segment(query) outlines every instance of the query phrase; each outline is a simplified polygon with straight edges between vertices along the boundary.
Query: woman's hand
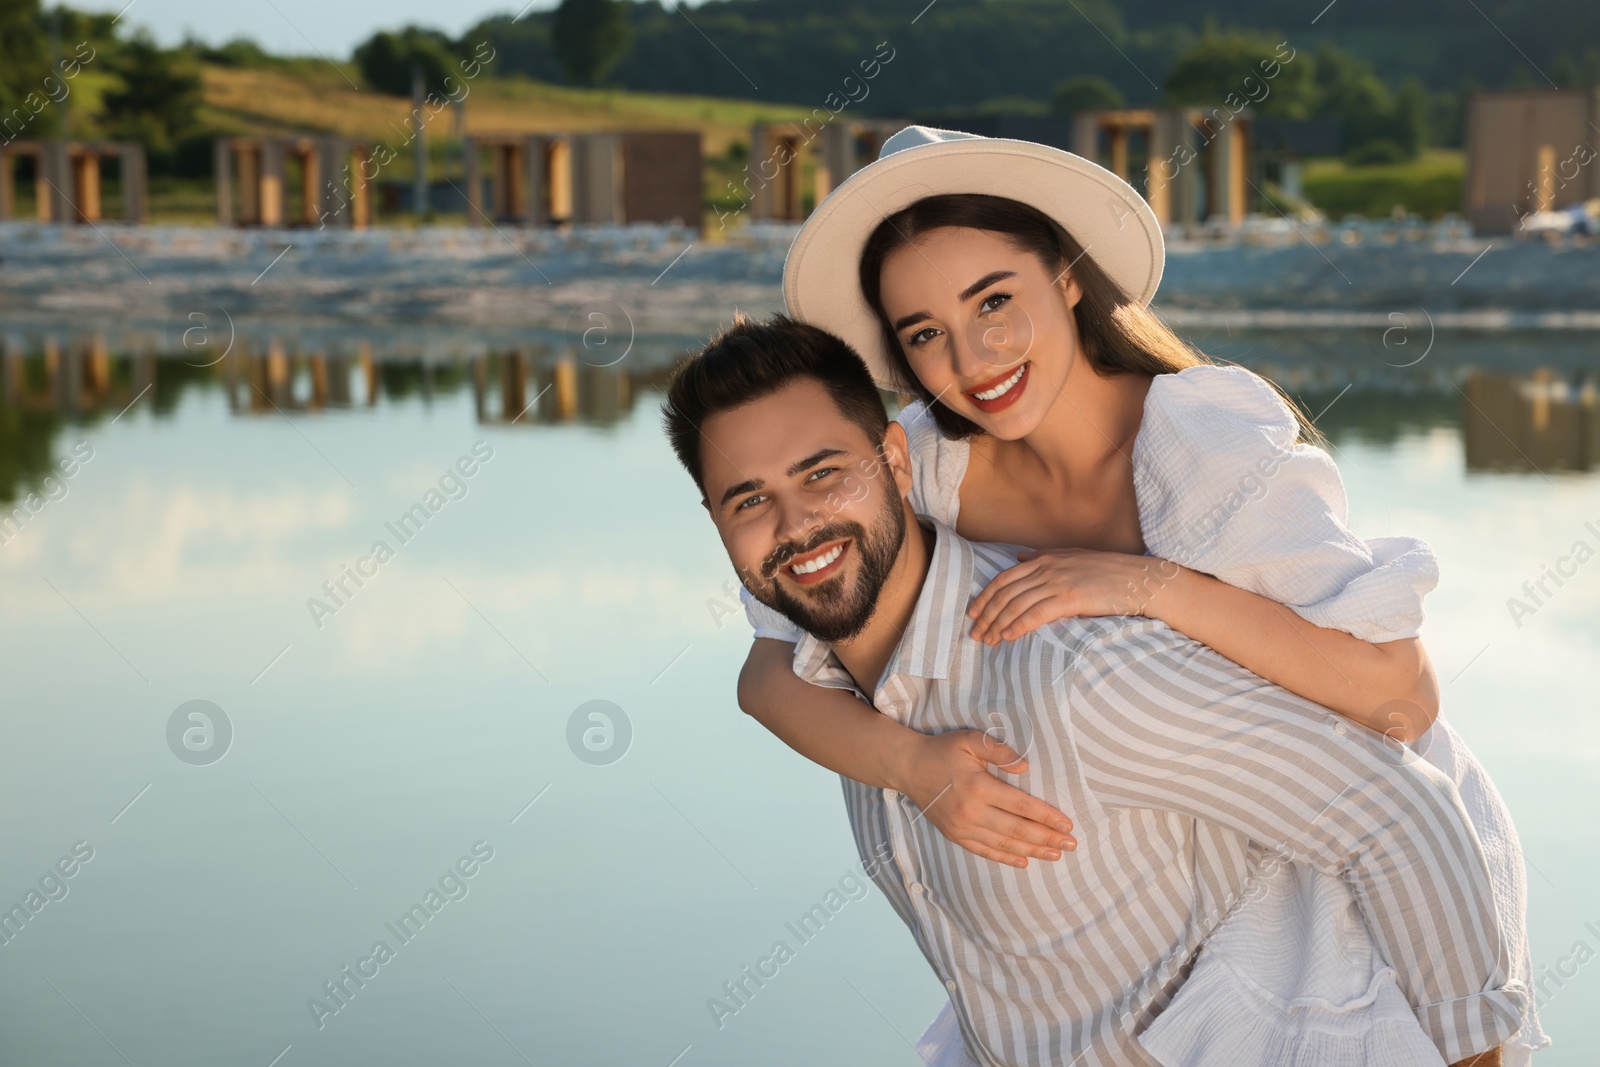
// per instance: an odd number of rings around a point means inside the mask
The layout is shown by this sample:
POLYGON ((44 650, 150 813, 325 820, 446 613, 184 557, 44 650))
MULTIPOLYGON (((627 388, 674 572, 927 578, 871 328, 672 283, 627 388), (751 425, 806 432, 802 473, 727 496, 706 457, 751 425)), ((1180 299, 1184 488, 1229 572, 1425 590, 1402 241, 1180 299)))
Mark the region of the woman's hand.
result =
POLYGON ((1183 568, 1170 561, 1149 556, 1081 549, 1021 552, 1018 564, 998 574, 969 606, 968 615, 975 620, 971 632, 973 638, 990 645, 1016 638, 1050 621, 1076 616, 1147 615, 1159 589, 1182 573, 1183 568))
POLYGON ((1026 770, 1026 762, 1014 749, 979 730, 959 730, 920 736, 907 751, 898 778, 904 787, 900 790, 918 805, 925 818, 952 842, 981 857, 1025 869, 1028 857, 1055 861, 1076 847, 1071 820, 1056 808, 999 779, 988 770, 989 763, 1012 775, 1026 770))

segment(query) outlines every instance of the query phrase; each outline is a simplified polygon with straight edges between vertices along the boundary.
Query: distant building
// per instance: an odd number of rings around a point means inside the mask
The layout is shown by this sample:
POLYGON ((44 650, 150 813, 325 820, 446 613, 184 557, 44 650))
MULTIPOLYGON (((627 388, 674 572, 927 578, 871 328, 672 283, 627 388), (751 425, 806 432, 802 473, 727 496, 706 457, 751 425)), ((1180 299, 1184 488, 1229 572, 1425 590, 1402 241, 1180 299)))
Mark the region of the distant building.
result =
POLYGON ((704 197, 701 135, 696 131, 607 131, 524 134, 472 133, 465 138, 464 166, 468 220, 471 225, 505 222, 534 226, 568 222, 624 224, 644 222, 677 223, 697 230, 702 226, 704 197))
POLYGON ((108 162, 114 165, 121 194, 119 221, 132 224, 143 222, 147 211, 147 172, 144 148, 135 142, 47 140, 43 141, 14 141, 0 145, 0 221, 16 216, 16 185, 22 159, 30 162, 34 188, 34 213, 37 221, 56 223, 94 223, 106 219, 102 194, 103 169, 108 162))
POLYGON ((1472 93, 1467 100, 1464 213, 1478 235, 1503 235, 1517 232, 1524 217, 1536 211, 1557 211, 1600 196, 1600 87, 1546 90, 1518 90, 1472 93))

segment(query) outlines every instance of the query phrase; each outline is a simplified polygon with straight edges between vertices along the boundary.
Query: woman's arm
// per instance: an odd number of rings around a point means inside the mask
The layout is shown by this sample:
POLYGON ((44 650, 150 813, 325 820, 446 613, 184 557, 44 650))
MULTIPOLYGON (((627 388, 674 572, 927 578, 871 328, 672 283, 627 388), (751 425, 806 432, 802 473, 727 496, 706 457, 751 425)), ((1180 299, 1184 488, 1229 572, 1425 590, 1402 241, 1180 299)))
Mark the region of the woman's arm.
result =
POLYGON ((1019 565, 1000 574, 972 603, 973 637, 991 643, 1019 636, 1050 620, 1076 615, 1140 614, 1155 618, 1213 649, 1263 678, 1400 742, 1412 742, 1430 727, 1439 711, 1439 690, 1430 660, 1417 637, 1374 644, 1345 632, 1317 626, 1278 602, 1170 562, 1147 556, 1073 549, 1021 554, 1019 565))
POLYGON ((899 790, 914 801, 932 824, 951 841, 985 858, 1019 867, 1027 866, 1027 857, 1054 860, 1075 847, 1070 819, 1054 807, 995 777, 987 768, 991 763, 1012 774, 1027 769, 1022 755, 982 731, 963 730, 927 735, 900 724, 844 690, 811 685, 793 674, 793 644, 768 638, 756 638, 738 680, 740 707, 793 749, 826 768, 870 786, 899 790))

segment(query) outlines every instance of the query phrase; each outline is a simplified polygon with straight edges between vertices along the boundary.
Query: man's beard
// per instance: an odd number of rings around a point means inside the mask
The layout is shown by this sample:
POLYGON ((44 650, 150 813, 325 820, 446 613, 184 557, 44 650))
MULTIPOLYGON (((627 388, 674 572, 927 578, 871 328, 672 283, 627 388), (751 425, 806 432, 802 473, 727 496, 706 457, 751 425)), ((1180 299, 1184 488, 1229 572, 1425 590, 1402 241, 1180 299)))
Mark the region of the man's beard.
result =
POLYGON ((817 639, 830 644, 855 638, 865 627, 875 612, 880 591, 888 579, 905 535, 906 524, 902 499, 895 493, 887 493, 885 506, 870 531, 853 522, 832 523, 817 531, 803 543, 783 542, 765 561, 760 575, 744 582, 758 600, 777 611, 817 639), (801 599, 792 594, 777 577, 778 570, 794 558, 811 551, 822 544, 848 537, 852 539, 852 550, 860 554, 859 568, 853 587, 838 575, 810 588, 808 597, 801 599))

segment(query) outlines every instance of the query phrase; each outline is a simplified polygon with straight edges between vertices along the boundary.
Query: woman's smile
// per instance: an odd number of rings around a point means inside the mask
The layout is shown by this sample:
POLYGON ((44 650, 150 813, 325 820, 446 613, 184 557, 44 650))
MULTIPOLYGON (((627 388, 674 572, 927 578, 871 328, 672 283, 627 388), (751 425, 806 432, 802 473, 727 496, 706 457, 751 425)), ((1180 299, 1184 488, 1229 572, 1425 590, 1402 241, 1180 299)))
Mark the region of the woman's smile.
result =
POLYGON ((964 391, 966 396, 982 411, 992 414, 1003 410, 1018 402, 1028 385, 1031 362, 1024 362, 1018 367, 964 391))

